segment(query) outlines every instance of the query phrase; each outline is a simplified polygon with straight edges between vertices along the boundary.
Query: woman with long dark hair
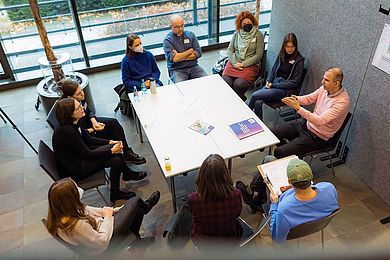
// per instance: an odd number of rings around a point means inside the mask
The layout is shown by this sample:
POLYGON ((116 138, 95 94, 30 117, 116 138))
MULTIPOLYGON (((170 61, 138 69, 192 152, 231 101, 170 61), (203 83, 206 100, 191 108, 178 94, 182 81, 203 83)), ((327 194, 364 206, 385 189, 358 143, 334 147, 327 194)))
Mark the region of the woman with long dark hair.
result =
POLYGON ((136 172, 127 167, 123 159, 123 145, 121 141, 103 139, 91 136, 85 129, 79 126, 78 121, 85 115, 83 107, 80 102, 73 98, 65 98, 58 101, 56 109, 56 116, 60 126, 56 128, 53 134, 52 141, 56 162, 60 177, 64 178, 69 177, 77 181, 85 179, 91 176, 101 169, 110 168, 110 200, 113 201, 121 199, 128 199, 136 195, 135 193, 122 191, 120 189, 120 177, 122 172, 122 179, 126 181, 143 179, 148 175, 144 172, 136 172))
POLYGON ((265 86, 261 89, 254 92, 250 98, 249 106, 261 120, 263 116, 262 106, 265 101, 278 101, 287 96, 299 94, 297 92, 304 68, 304 57, 298 52, 298 42, 294 33, 288 33, 284 38, 279 54, 267 78, 265 86))
POLYGON ((241 193, 233 186, 233 182, 224 160, 219 154, 211 154, 203 162, 198 174, 195 184, 198 191, 188 195, 188 200, 193 216, 191 227, 191 238, 196 241, 199 238, 230 239, 235 239, 239 240, 243 231, 238 219, 241 213, 242 208, 241 193))
POLYGON ((61 88, 62 92, 62 98, 68 98, 72 97, 81 103, 84 109, 85 116, 79 119, 78 123, 81 127, 85 129, 93 136, 101 138, 106 139, 118 140, 122 142, 123 146, 123 158, 126 163, 131 163, 139 165, 146 163, 145 158, 135 153, 128 145, 123 128, 120 124, 116 118, 102 117, 97 117, 93 111, 89 107, 86 101, 83 89, 81 87, 77 82, 69 78, 64 78, 60 83, 61 88))
POLYGON ((66 242, 81 249, 85 255, 97 255, 102 253, 109 249, 114 249, 116 244, 127 235, 131 232, 140 238, 139 230, 143 220, 143 216, 149 212, 159 201, 160 195, 158 191, 152 193, 150 197, 144 201, 138 197, 134 197, 126 201, 122 207, 108 207, 98 208, 84 205, 81 201, 83 190, 77 186, 73 180, 69 178, 64 178, 53 183, 48 192, 48 203, 47 230, 54 236, 58 236, 66 242))
POLYGON ((160 71, 158 67, 155 59, 152 53, 144 49, 140 37, 136 34, 132 33, 127 36, 126 43, 126 54, 121 63, 122 80, 124 85, 129 92, 133 92, 134 86, 140 91, 141 85, 141 81, 144 80, 146 88, 149 88, 150 80, 152 77, 156 80, 156 84, 161 86, 163 85, 160 79, 160 71))

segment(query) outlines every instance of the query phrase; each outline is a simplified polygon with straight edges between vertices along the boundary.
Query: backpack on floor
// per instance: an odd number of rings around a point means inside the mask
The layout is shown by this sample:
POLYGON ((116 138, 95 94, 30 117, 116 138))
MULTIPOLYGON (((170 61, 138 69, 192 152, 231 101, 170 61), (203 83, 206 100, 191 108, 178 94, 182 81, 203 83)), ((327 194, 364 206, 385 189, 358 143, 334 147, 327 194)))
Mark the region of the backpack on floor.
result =
POLYGON ((179 247, 177 248, 184 246, 190 237, 191 225, 192 219, 192 215, 190 207, 188 203, 184 202, 182 206, 178 210, 172 218, 166 223, 163 234, 163 237, 168 239, 168 243, 172 246, 179 247))
POLYGON ((219 74, 221 77, 226 66, 228 61, 228 57, 225 51, 220 51, 219 53, 219 57, 216 62, 212 68, 212 73, 215 74, 219 74))
POLYGON ((114 86, 114 91, 118 94, 119 98, 119 101, 117 106, 114 110, 115 114, 118 110, 120 110, 122 114, 126 115, 132 118, 133 117, 132 110, 132 105, 130 99, 129 99, 127 91, 124 85, 122 84, 120 84, 115 87, 114 86))

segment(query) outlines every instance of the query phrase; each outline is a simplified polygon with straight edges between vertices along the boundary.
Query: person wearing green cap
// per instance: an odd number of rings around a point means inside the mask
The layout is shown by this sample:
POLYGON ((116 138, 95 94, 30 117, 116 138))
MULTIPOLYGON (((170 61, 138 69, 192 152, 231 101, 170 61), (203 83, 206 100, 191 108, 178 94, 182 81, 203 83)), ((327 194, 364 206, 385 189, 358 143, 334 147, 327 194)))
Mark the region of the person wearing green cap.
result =
POLYGON ((289 183, 294 187, 286 191, 279 197, 271 191, 269 197, 271 202, 269 211, 270 219, 270 227, 272 238, 275 242, 280 243, 285 241, 290 230, 300 224, 324 218, 329 215, 338 208, 338 197, 337 192, 333 184, 328 182, 321 182, 314 185, 310 184, 313 178, 311 167, 304 161, 299 159, 292 159, 289 163, 286 171, 289 183))

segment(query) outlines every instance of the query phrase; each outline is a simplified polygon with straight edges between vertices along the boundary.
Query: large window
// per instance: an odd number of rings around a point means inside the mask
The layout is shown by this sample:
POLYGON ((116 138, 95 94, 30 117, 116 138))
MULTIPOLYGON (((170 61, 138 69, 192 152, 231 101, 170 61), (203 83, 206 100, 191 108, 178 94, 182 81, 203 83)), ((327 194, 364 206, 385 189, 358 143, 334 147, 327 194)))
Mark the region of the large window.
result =
MULTIPOLYGON (((128 33, 133 32, 140 35, 145 46, 156 54, 162 53, 161 47, 163 39, 169 30, 169 19, 172 14, 180 14, 185 20, 187 29, 193 31, 200 40, 202 46, 210 44, 209 38, 210 32, 210 21, 215 21, 215 12, 211 11, 217 0, 175 0, 171 1, 163 0, 56 0, 50 1, 42 0, 39 4, 41 14, 48 34, 49 40, 55 51, 70 53, 75 70, 91 67, 95 67, 118 63, 121 59, 125 50, 125 40, 128 33)), ((42 46, 27 0, 0 0, 0 41, 4 51, 2 62, 7 62, 7 66, 0 67, 0 75, 4 74, 1 67, 11 68, 13 75, 17 81, 42 77, 37 59, 45 55, 42 46)), ((255 11, 256 0, 219 0, 219 42, 229 41, 234 30, 234 19, 239 12, 244 10, 255 11)), ((263 32, 269 28, 270 15, 272 0, 261 0, 260 28, 263 32)))

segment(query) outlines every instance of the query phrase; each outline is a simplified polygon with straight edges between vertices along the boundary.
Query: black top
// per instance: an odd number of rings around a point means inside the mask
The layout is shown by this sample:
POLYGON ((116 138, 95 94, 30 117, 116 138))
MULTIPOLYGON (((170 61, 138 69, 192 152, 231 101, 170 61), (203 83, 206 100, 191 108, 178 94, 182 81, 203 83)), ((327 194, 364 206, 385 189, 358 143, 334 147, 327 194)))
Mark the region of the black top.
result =
POLYGON ((285 55, 284 58, 284 62, 281 62, 281 63, 276 75, 277 77, 281 77, 287 80, 291 72, 293 66, 291 62, 290 64, 290 60, 292 56, 293 55, 285 55))
POLYGON ((111 155, 111 147, 95 150, 91 150, 87 145, 101 146, 109 144, 109 140, 94 137, 89 135, 85 129, 81 128, 77 125, 66 125, 64 126, 60 126, 56 128, 53 134, 52 141, 53 148, 59 173, 62 178, 67 177, 71 177, 77 180, 81 179, 77 177, 81 170, 81 161, 89 161, 93 162, 102 158, 109 158, 111 155))

